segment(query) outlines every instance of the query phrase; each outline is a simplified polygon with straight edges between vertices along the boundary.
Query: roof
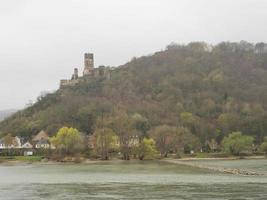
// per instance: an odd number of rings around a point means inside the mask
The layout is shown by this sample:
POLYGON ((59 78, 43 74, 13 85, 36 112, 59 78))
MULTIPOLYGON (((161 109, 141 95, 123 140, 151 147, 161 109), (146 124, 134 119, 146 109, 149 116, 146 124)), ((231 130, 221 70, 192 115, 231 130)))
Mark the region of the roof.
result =
POLYGON ((45 144, 49 144, 49 143, 48 139, 45 139, 43 138, 37 142, 37 144, 44 145, 45 144))
POLYGON ((39 141, 43 139, 49 140, 47 139, 49 139, 49 135, 43 130, 41 131, 35 136, 34 135, 33 141, 39 141))
POLYGON ((32 148, 33 147, 31 143, 29 142, 27 142, 23 144, 22 147, 23 148, 32 148))

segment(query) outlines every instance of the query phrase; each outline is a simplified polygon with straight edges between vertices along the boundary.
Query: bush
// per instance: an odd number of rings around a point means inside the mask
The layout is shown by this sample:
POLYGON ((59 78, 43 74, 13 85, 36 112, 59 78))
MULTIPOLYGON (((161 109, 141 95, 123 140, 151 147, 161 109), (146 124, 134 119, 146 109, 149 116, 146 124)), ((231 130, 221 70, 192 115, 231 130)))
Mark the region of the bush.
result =
POLYGON ((266 154, 267 156, 267 137, 265 137, 264 142, 261 144, 260 149, 260 150, 266 154))
POLYGON ((241 132, 232 132, 229 136, 224 138, 222 142, 222 144, 224 151, 229 153, 233 155, 237 155, 240 156, 242 152, 243 153, 247 153, 251 152, 253 145, 253 137, 249 136, 243 136, 241 132))

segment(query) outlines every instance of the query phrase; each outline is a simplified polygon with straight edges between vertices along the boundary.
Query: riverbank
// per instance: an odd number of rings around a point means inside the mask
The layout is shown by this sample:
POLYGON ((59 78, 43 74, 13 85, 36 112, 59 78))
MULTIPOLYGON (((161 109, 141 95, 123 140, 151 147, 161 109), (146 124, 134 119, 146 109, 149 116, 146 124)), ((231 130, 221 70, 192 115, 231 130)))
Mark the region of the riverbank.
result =
MULTIPOLYGON (((108 160, 93 159, 89 159, 82 157, 72 157, 68 156, 57 160, 45 158, 41 156, 0 156, 0 164, 2 163, 11 162, 9 163, 15 162, 19 163, 20 162, 25 162, 34 163, 38 162, 49 163, 76 163, 91 164, 105 162, 128 162, 117 158, 112 158, 108 160)), ((264 156, 249 156, 241 157, 233 156, 231 157, 224 157, 212 158, 208 157, 204 158, 193 157, 173 158, 172 157, 168 158, 159 159, 155 159, 153 160, 167 162, 180 162, 187 163, 182 161, 199 161, 226 160, 230 160, 228 161, 235 160, 249 160, 266 159, 266 157, 264 156)), ((130 159, 133 160, 140 160, 138 159, 130 159)))
POLYGON ((252 160, 250 159, 264 159, 267 157, 263 156, 245 156, 241 157, 237 156, 231 156, 227 157, 199 157, 201 158, 197 157, 190 157, 180 158, 176 160, 185 161, 189 161, 204 160, 235 160, 248 159, 252 160))
POLYGON ((265 173, 255 171, 246 169, 236 168, 232 168, 220 166, 211 166, 206 163, 206 164, 195 162, 193 161, 220 161, 224 160, 225 161, 244 160, 261 160, 265 158, 261 156, 254 156, 252 157, 245 157, 241 159, 236 157, 226 158, 197 158, 177 159, 167 159, 161 160, 164 162, 174 164, 187 166, 196 168, 209 170, 227 174, 239 175, 246 176, 263 176, 261 175, 267 176, 267 174, 265 173))
MULTIPOLYGON (((251 170, 246 169, 242 169, 239 167, 232 168, 220 166, 212 166, 208 165, 208 161, 227 161, 248 160, 262 160, 266 158, 263 156, 248 156, 246 157, 242 157, 242 159, 239 157, 215 158, 184 158, 176 159, 172 158, 156 159, 153 161, 158 161, 162 163, 166 163, 173 164, 181 166, 186 166, 218 172, 226 174, 229 174, 245 176, 258 176, 267 175, 267 174, 251 170), (207 163, 203 163, 203 161, 207 161, 207 163), (200 160, 202 162, 196 162, 200 160)), ((81 164, 86 165, 107 163, 112 164, 128 163, 131 162, 119 159, 101 160, 94 160, 90 159, 80 158, 78 163, 76 157, 68 157, 60 161, 50 160, 46 158, 43 158, 39 156, 31 156, 27 157, 23 156, 17 156, 15 157, 0 157, 0 165, 9 165, 14 166, 24 164, 29 164, 40 163, 49 165, 62 164, 62 165, 67 164, 67 165, 72 164, 81 164)), ((137 159, 132 159, 131 161, 135 161, 144 162, 137 159)))

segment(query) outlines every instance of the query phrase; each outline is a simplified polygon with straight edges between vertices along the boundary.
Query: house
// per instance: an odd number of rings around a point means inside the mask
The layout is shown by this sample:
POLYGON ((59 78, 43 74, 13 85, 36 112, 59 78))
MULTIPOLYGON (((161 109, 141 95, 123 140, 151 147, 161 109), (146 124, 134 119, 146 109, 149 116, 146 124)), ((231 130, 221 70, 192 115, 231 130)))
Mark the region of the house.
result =
POLYGON ((32 149, 33 147, 33 145, 29 142, 24 143, 21 147, 21 148, 26 149, 32 149))
POLYGON ((87 135, 88 141, 88 148, 90 149, 94 149, 96 146, 96 139, 94 135, 89 135, 88 137, 87 135))
POLYGON ((33 137, 32 141, 35 142, 37 142, 43 139, 48 140, 49 140, 49 135, 43 130, 41 131, 37 134, 37 135, 33 137))
POLYGON ((5 149, 5 144, 3 139, 4 138, 0 139, 0 149, 5 149))
POLYGON ((16 135, 13 139, 13 146, 10 147, 12 148, 21 148, 22 145, 21 138, 17 136, 16 135))
POLYGON ((45 139, 42 138, 42 139, 38 141, 35 145, 35 148, 38 149, 49 149, 50 148, 50 144, 49 140, 45 139))
POLYGON ((136 135, 135 135, 131 137, 129 143, 129 147, 135 147, 139 145, 139 137, 136 135))
POLYGON ((0 149, 6 149, 17 148, 21 148, 21 141, 19 137, 16 137, 18 136, 13 137, 9 134, 10 135, 7 135, 4 137, 0 139, 0 149))
POLYGON ((48 134, 43 130, 41 131, 35 136, 34 137, 32 140, 34 143, 34 147, 37 149, 54 149, 54 146, 50 144, 49 138, 50 139, 48 134))

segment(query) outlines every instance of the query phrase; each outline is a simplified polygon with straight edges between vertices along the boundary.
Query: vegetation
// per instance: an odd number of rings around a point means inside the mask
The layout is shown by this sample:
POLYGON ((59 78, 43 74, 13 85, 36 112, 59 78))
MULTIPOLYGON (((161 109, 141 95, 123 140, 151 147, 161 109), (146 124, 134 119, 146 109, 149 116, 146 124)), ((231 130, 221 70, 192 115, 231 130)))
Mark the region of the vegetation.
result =
POLYGON ((232 133, 222 141, 222 144, 225 151, 230 153, 234 155, 240 155, 240 153, 247 151, 251 151, 251 150, 253 146, 253 137, 249 136, 243 136, 241 132, 234 132, 232 133))
POLYGON ((83 139, 81 134, 78 130, 73 128, 63 127, 57 132, 56 136, 55 136, 51 138, 51 142, 61 154, 67 155, 70 154, 74 154, 83 150, 84 146, 84 144, 83 139))
POLYGON ((5 157, 7 156, 2 157, 1 155, 0 160, 0 161, 4 161, 8 159, 9 160, 19 161, 30 162, 37 162, 42 160, 42 157, 40 156, 11 156, 5 157))
POLYGON ((212 47, 206 43, 196 42, 185 45, 171 44, 163 51, 158 52, 152 55, 136 58, 112 71, 110 79, 98 78, 85 79, 75 86, 60 89, 54 93, 44 95, 39 97, 37 103, 24 110, 18 112, 0 123, 0 134, 6 135, 11 134, 30 138, 42 129, 46 131, 52 136, 62 127, 75 127, 76 129, 70 129, 65 128, 58 132, 52 141, 62 152, 71 154, 76 152, 82 146, 81 141, 82 136, 79 131, 86 136, 95 134, 97 141, 97 153, 104 159, 108 159, 111 151, 120 151, 123 159, 128 160, 133 155, 136 148, 140 148, 139 158, 146 157, 147 150, 154 147, 151 138, 155 141, 155 145, 162 157, 168 156, 169 152, 178 154, 201 150, 214 152, 219 151, 221 146, 228 152, 234 154, 239 154, 250 149, 253 136, 255 147, 260 146, 263 142, 261 150, 265 151, 264 139, 267 135, 267 53, 261 49, 261 45, 255 45, 242 41, 238 43, 223 42, 212 47), (113 150, 113 139, 116 134, 119 149, 113 150), (74 147, 73 140, 68 139, 69 143, 65 144, 64 139, 74 137, 78 145, 74 147), (212 147, 206 148, 207 144, 212 147))
POLYGON ((265 139, 263 143, 262 143, 260 147, 261 151, 265 153, 267 156, 267 137, 265 137, 265 139))
POLYGON ((155 158, 155 157, 157 153, 156 146, 155 147, 155 142, 152 138, 150 139, 144 138, 137 148, 137 150, 138 156, 140 160, 148 159, 152 159, 155 158))
POLYGON ((109 158, 109 154, 111 151, 116 149, 117 143, 117 137, 113 131, 112 129, 108 128, 103 128, 101 129, 97 129, 94 134, 94 135, 96 139, 96 151, 100 154, 102 159, 104 160, 108 160, 109 158))

